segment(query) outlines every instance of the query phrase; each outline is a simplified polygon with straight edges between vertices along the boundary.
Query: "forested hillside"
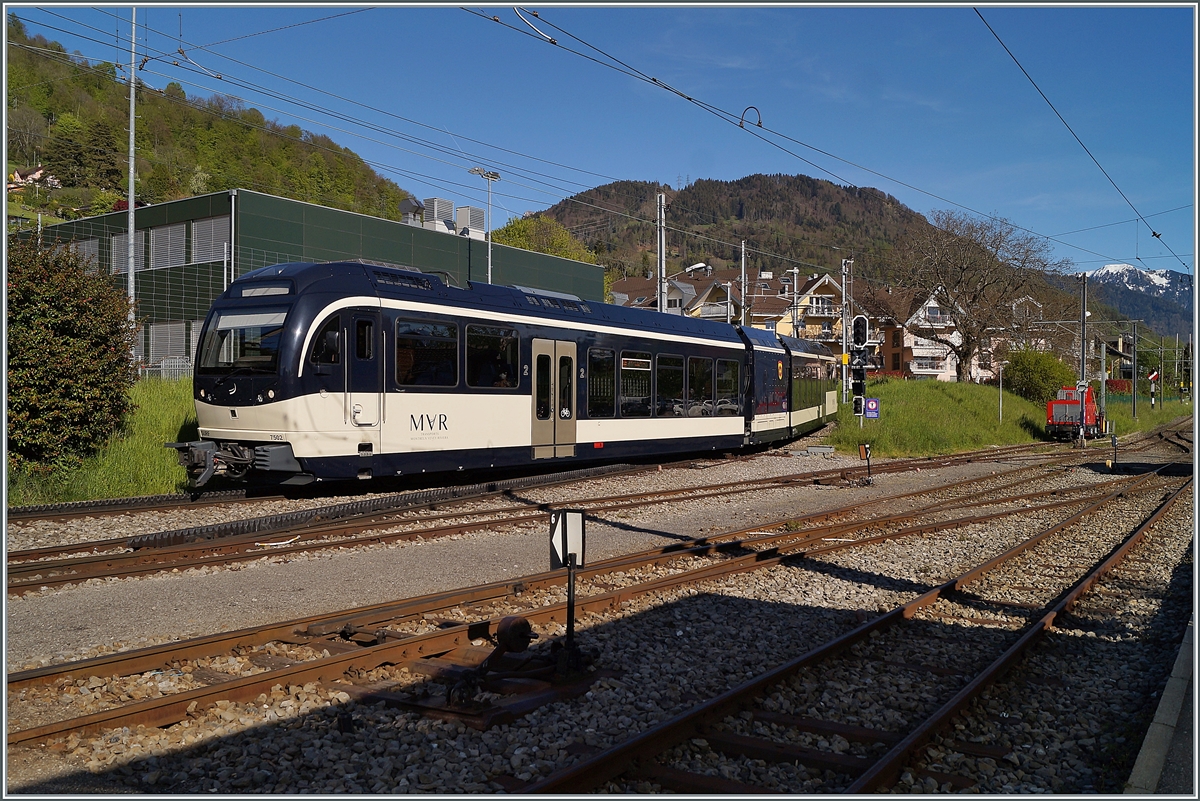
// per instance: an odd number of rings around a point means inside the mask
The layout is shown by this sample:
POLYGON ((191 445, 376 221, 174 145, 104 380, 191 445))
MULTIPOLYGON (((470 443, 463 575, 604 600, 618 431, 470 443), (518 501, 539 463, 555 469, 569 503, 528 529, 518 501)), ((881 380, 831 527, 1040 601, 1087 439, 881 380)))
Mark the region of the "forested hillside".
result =
MULTIPOLYGON (((841 259, 855 252, 881 255, 887 252, 906 226, 927 224, 924 218, 884 192, 869 188, 849 188, 801 175, 756 175, 733 181, 699 180, 677 191, 646 182, 622 181, 598 187, 552 206, 545 213, 567 227, 597 253, 600 261, 630 275, 643 275, 655 265, 654 242, 655 194, 664 190, 668 196, 667 226, 700 235, 691 237, 676 230, 668 233, 668 263, 676 269, 702 260, 718 267, 739 263, 738 242, 746 240, 748 250, 761 250, 818 267, 839 268, 841 259)), ((748 269, 776 270, 793 266, 776 258, 750 253, 747 258, 748 269)))
MULTIPOLYGON (((410 194, 373 171, 359 156, 325 136, 265 119, 262 113, 226 96, 187 96, 179 84, 171 82, 162 91, 139 85, 137 104, 136 149, 137 199, 151 203, 239 187, 398 220, 398 202, 410 194)), ((41 36, 29 36, 16 14, 9 14, 7 28, 8 171, 41 165, 62 184, 26 187, 15 200, 29 209, 71 218, 110 211, 126 195, 128 90, 124 71, 109 63, 91 63, 41 36)))

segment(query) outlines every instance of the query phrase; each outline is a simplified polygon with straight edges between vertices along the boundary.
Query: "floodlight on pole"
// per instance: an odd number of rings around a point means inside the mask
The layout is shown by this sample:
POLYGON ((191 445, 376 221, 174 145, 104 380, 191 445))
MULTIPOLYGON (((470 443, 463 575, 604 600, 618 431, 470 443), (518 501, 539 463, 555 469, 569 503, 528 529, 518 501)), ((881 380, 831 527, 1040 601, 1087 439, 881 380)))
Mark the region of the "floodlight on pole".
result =
POLYGON ((488 191, 488 202, 486 226, 488 247, 487 256, 487 280, 488 284, 492 284, 492 239, 490 225, 492 188, 492 183, 501 179, 499 173, 494 171, 486 171, 482 168, 477 166, 470 169, 469 173, 480 176, 487 181, 488 191))

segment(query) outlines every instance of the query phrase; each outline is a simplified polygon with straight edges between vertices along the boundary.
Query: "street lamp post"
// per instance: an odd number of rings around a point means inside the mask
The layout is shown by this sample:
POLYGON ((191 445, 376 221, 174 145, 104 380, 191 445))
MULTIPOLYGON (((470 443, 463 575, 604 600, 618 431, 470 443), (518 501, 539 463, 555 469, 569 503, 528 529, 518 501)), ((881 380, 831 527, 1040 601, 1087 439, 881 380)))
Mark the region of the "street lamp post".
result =
POLYGON ((479 167, 473 167, 468 171, 472 174, 478 175, 487 181, 488 191, 488 203, 486 224, 488 249, 487 252, 487 280, 488 284, 492 284, 492 240, 490 226, 492 183, 501 179, 499 173, 494 171, 486 171, 479 167))

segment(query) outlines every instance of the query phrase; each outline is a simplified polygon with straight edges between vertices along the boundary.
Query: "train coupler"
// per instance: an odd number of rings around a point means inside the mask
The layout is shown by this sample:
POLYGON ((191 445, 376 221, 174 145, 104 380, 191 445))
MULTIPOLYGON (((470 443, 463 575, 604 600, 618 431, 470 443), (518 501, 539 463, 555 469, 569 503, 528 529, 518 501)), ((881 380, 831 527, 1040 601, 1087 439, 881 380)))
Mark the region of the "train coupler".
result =
POLYGON ((217 472, 218 462, 218 444, 211 441, 194 441, 183 443, 164 443, 165 447, 172 448, 177 451, 179 462, 187 471, 189 482, 194 487, 202 486, 217 472))

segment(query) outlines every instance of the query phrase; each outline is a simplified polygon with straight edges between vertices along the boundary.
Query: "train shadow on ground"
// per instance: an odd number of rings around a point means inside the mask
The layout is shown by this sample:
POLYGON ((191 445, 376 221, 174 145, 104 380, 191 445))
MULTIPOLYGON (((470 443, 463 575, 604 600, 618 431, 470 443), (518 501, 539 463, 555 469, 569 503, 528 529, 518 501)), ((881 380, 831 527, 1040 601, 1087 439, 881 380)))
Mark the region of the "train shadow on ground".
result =
MULTIPOLYGON (((812 560, 790 560, 768 569, 757 579, 789 588, 790 597, 766 600, 700 591, 619 620, 589 627, 583 613, 575 636, 582 650, 595 655, 594 666, 617 675, 590 684, 592 700, 559 700, 552 716, 539 712, 487 730, 477 730, 456 721, 435 720, 379 702, 350 701, 267 722, 257 722, 236 733, 216 736, 169 753, 141 756, 96 774, 85 770, 8 790, 22 794, 128 793, 180 794, 226 792, 381 793, 454 791, 441 774, 450 766, 452 778, 472 792, 520 791, 530 759, 514 761, 521 731, 554 724, 556 749, 585 754, 648 726, 635 723, 640 710, 665 717, 680 713, 782 663, 797 658, 857 628, 887 610, 868 586, 896 593, 895 603, 916 597, 932 585, 812 560), (624 711, 596 711, 587 704, 610 700, 624 711), (781 575, 780 571, 807 573, 810 578, 781 575), (474 751, 491 759, 459 758, 474 751)), ((919 669, 931 660, 885 631, 856 648, 856 659, 871 661, 876 672, 919 669)), ((828 686, 793 683, 792 690, 807 699, 792 710, 794 714, 843 718, 845 713, 828 710, 853 696, 840 676, 828 686)), ((1096 628, 1096 638, 1074 636, 1071 645, 1125 653, 1133 640, 1120 618, 1096 628)), ((885 729, 904 732, 947 699, 925 695, 915 708, 892 712, 885 729)), ((1013 630, 971 627, 983 653, 997 654, 1018 636, 1013 630)), ((964 628, 945 621, 913 620, 903 624, 940 640, 961 638, 964 628)), ((445 697, 450 683, 414 675, 403 691, 415 697, 445 697)), ((1152 628, 1152 636, 1177 641, 1181 611, 1174 609, 1152 628)), ((1191 562, 1185 559, 1166 594, 1190 598, 1191 562)), ((121 742, 127 755, 138 732, 108 732, 106 749, 121 742)), ((561 627, 550 637, 544 631, 530 653, 549 653, 552 641, 561 640, 561 627)), ((1137 699, 1151 700, 1152 687, 1133 670, 1137 699)), ((240 706, 239 715, 263 708, 262 697, 240 706)), ((303 688, 282 688, 298 709, 303 688)), ((816 771, 834 792, 841 780, 816 771)), ((945 688, 947 697, 969 678, 965 675, 945 688)), ((87 740, 80 746, 93 753, 87 740)))
POLYGON ((1101 461, 1089 462, 1079 465, 1076 469, 1087 470, 1099 474, 1121 476, 1131 476, 1151 472, 1160 468, 1159 475, 1165 477, 1185 477, 1193 475, 1193 465, 1189 462, 1173 462, 1123 461, 1118 454, 1118 460, 1110 466, 1111 456, 1111 450, 1101 461))

